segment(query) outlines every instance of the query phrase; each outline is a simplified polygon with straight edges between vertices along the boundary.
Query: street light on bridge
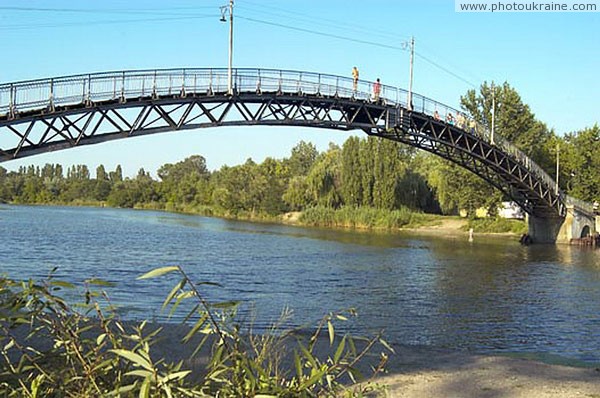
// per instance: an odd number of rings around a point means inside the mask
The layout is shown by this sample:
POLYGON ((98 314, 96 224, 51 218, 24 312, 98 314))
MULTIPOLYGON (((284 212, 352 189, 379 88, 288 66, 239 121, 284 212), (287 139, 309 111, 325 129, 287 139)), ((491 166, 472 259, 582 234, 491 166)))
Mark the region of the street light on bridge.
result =
POLYGON ((410 48, 410 61, 409 82, 407 105, 408 109, 412 111, 413 110, 412 95, 413 76, 414 56, 414 37, 411 37, 410 42, 406 42, 402 43, 402 48, 406 50, 410 48))
POLYGON ((229 46, 228 69, 228 82, 227 91, 228 95, 233 95, 232 80, 232 68, 233 46, 233 10, 234 0, 230 0, 228 6, 224 6, 220 7, 221 15, 220 22, 227 22, 226 15, 228 12, 229 16, 229 20, 230 24, 229 29, 229 46))

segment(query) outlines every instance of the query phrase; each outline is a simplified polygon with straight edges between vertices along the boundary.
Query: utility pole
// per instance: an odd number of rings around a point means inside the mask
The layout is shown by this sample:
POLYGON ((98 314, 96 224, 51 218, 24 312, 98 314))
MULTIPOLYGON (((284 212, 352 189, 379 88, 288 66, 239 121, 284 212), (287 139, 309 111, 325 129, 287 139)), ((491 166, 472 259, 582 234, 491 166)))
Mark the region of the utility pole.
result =
POLYGON ((494 144, 495 124, 495 88, 493 80, 491 85, 492 93, 492 107, 491 114, 492 112, 491 139, 491 144, 494 144))
POLYGON ((412 94, 413 80, 414 58, 414 36, 411 36, 410 47, 410 77, 409 82, 408 103, 408 109, 412 111, 413 109, 412 94))
POLYGON ((558 195, 559 193, 559 173, 560 155, 559 157, 560 152, 560 148, 559 143, 557 143, 556 148, 556 183, 555 194, 558 195))
POLYGON ((228 80, 227 91, 228 95, 233 95, 233 89, 232 85, 233 81, 232 77, 233 43, 233 10, 234 0, 229 0, 229 6, 220 7, 221 11, 221 15, 220 22, 226 22, 225 14, 228 12, 229 14, 229 42, 228 65, 228 80))
POLYGON ((230 26, 229 27, 229 49, 228 72, 228 94, 233 96, 232 77, 232 70, 233 48, 233 10, 234 0, 230 0, 229 7, 230 26))

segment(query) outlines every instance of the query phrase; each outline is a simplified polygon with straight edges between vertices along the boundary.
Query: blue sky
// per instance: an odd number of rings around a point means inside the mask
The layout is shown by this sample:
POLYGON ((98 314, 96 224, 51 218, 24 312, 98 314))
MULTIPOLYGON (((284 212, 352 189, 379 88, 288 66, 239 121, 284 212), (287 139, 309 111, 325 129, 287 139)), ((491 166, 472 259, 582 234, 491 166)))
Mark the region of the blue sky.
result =
MULTIPOLYGON (((537 117, 560 134, 591 126, 599 121, 598 99, 600 88, 597 72, 600 68, 600 13, 455 13, 454 0, 372 0, 368 1, 314 0, 235 0, 234 66, 291 69, 350 76, 352 66, 359 66, 362 79, 373 80, 379 76, 384 84, 408 87, 409 53, 400 47, 414 35, 416 44, 414 91, 456 107, 462 94, 486 81, 508 82, 518 91, 537 117), (353 40, 374 42, 366 45, 353 40), (320 33, 312 34, 294 28, 320 33), (399 48, 390 49, 375 44, 399 48)), ((228 25, 219 21, 219 7, 227 4, 228 0, 113 1, 18 1, 0 0, 0 29, 3 58, 0 68, 0 82, 5 82, 100 71, 178 67, 227 67, 228 25)), ((14 169, 22 165, 52 163, 72 164, 85 163, 93 169, 101 163, 110 169, 121 163, 126 175, 134 175, 141 166, 154 173, 161 164, 181 160, 193 154, 203 154, 210 169, 244 162, 249 157, 261 162, 266 156, 281 158, 300 140, 312 141, 322 151, 331 142, 342 143, 351 133, 318 129, 253 127, 237 128, 222 127, 120 140, 2 163, 2 167, 14 169)))

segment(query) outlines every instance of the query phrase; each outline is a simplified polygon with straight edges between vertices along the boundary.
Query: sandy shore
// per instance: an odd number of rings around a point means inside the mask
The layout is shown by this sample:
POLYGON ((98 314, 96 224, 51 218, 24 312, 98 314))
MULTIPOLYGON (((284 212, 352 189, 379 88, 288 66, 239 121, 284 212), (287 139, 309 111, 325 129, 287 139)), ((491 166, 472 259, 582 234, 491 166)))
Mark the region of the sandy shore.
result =
POLYGON ((389 374, 378 380, 388 386, 387 397, 413 397, 433 398, 464 397, 492 398, 501 397, 564 398, 577 397, 600 398, 600 368, 581 368, 547 364, 530 360, 500 356, 478 355, 413 347, 395 347, 397 354, 392 357, 388 366, 389 374))
MULTIPOLYGON (((576 397, 581 398, 600 398, 600 368, 587 367, 587 368, 548 364, 537 361, 502 356, 480 355, 424 347, 394 345, 395 354, 391 354, 385 373, 377 378, 376 383, 387 386, 384 397, 442 398, 458 397, 497 398, 501 397, 564 398, 576 397)), ((200 377, 208 361, 207 350, 202 351, 198 357, 188 359, 195 347, 194 342, 184 344, 180 342, 189 329, 184 325, 151 325, 144 329, 148 332, 159 326, 163 328, 151 350, 152 355, 155 359, 164 358, 168 363, 183 360, 185 369, 192 369, 194 377, 200 377)), ((376 364, 381 347, 376 347, 362 364, 363 373, 370 364, 376 364)), ((26 343, 42 350, 49 347, 50 340, 26 343)), ((329 348, 328 341, 323 338, 317 351, 326 355, 329 348)), ((21 339, 27 334, 27 329, 20 328, 21 339)))
MULTIPOLYGON (((395 354, 391 354, 386 369, 387 373, 377 378, 377 383, 387 385, 387 392, 382 396, 389 397, 440 398, 460 397, 471 398, 514 398, 568 398, 572 397, 585 398, 600 398, 600 368, 587 368, 548 364, 542 362, 511 357, 486 355, 475 355, 463 352, 434 349, 429 347, 405 346, 394 345, 395 354)), ((175 344, 185 332, 185 328, 170 325, 163 332, 160 344, 154 347, 154 353, 163 356, 181 359, 186 357, 189 352, 185 345, 175 344)), ((369 363, 376 364, 381 347, 375 349, 362 365, 366 368, 369 363)), ((187 364, 194 367, 203 366, 206 362, 206 357, 201 357, 187 364)), ((321 352, 328 351, 328 343, 325 338, 321 343, 321 352)))

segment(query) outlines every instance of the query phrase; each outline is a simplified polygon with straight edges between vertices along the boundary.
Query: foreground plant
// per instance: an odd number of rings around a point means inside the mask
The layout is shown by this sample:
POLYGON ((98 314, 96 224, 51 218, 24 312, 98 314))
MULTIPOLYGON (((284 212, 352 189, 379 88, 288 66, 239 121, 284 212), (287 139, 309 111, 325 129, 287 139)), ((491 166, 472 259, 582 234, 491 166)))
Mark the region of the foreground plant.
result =
POLYGON ((89 280, 85 282, 84 302, 70 305, 56 293, 66 289, 71 290, 76 288, 73 284, 49 278, 41 283, 30 281, 19 282, 5 278, 0 278, 0 355, 2 359, 0 370, 0 395, 10 397, 82 397, 127 396, 139 392, 139 396, 155 396, 163 393, 168 396, 174 391, 187 393, 187 389, 183 387, 183 379, 188 372, 181 372, 177 366, 171 364, 153 363, 150 357, 150 347, 160 329, 145 334, 146 321, 132 327, 119 321, 116 312, 105 293, 93 290, 90 286, 105 286, 110 284, 100 280, 89 280), (144 372, 148 377, 142 381, 135 378, 144 372))
MULTIPOLYGON (((201 293, 199 288, 212 283, 194 283, 180 266, 159 268, 142 275, 140 280, 177 272, 180 278, 164 300, 163 309, 169 309, 170 316, 188 304, 185 320, 191 327, 182 342, 195 345, 190 356, 209 355, 208 365, 201 376, 193 374, 191 369, 184 369, 183 362, 169 363, 163 359, 153 360, 152 347, 160 336, 161 328, 150 331, 146 320, 134 326, 119 319, 105 292, 94 289, 108 284, 102 280, 89 280, 84 284, 83 302, 70 305, 57 294, 75 288, 72 284, 56 280, 52 276, 40 283, 30 281, 20 282, 0 277, 0 397, 97 397, 102 396, 135 397, 305 397, 334 396, 360 397, 377 387, 370 378, 366 380, 356 367, 374 346, 379 343, 387 352, 392 350, 378 335, 370 339, 354 339, 350 335, 336 336, 334 322, 347 320, 354 312, 330 313, 321 320, 312 334, 305 337, 293 330, 280 330, 290 313, 285 310, 280 321, 262 334, 241 332, 241 325, 235 322, 236 302, 210 303, 201 293)), ((372 367, 372 377, 382 370, 387 358, 384 351, 372 367)))

